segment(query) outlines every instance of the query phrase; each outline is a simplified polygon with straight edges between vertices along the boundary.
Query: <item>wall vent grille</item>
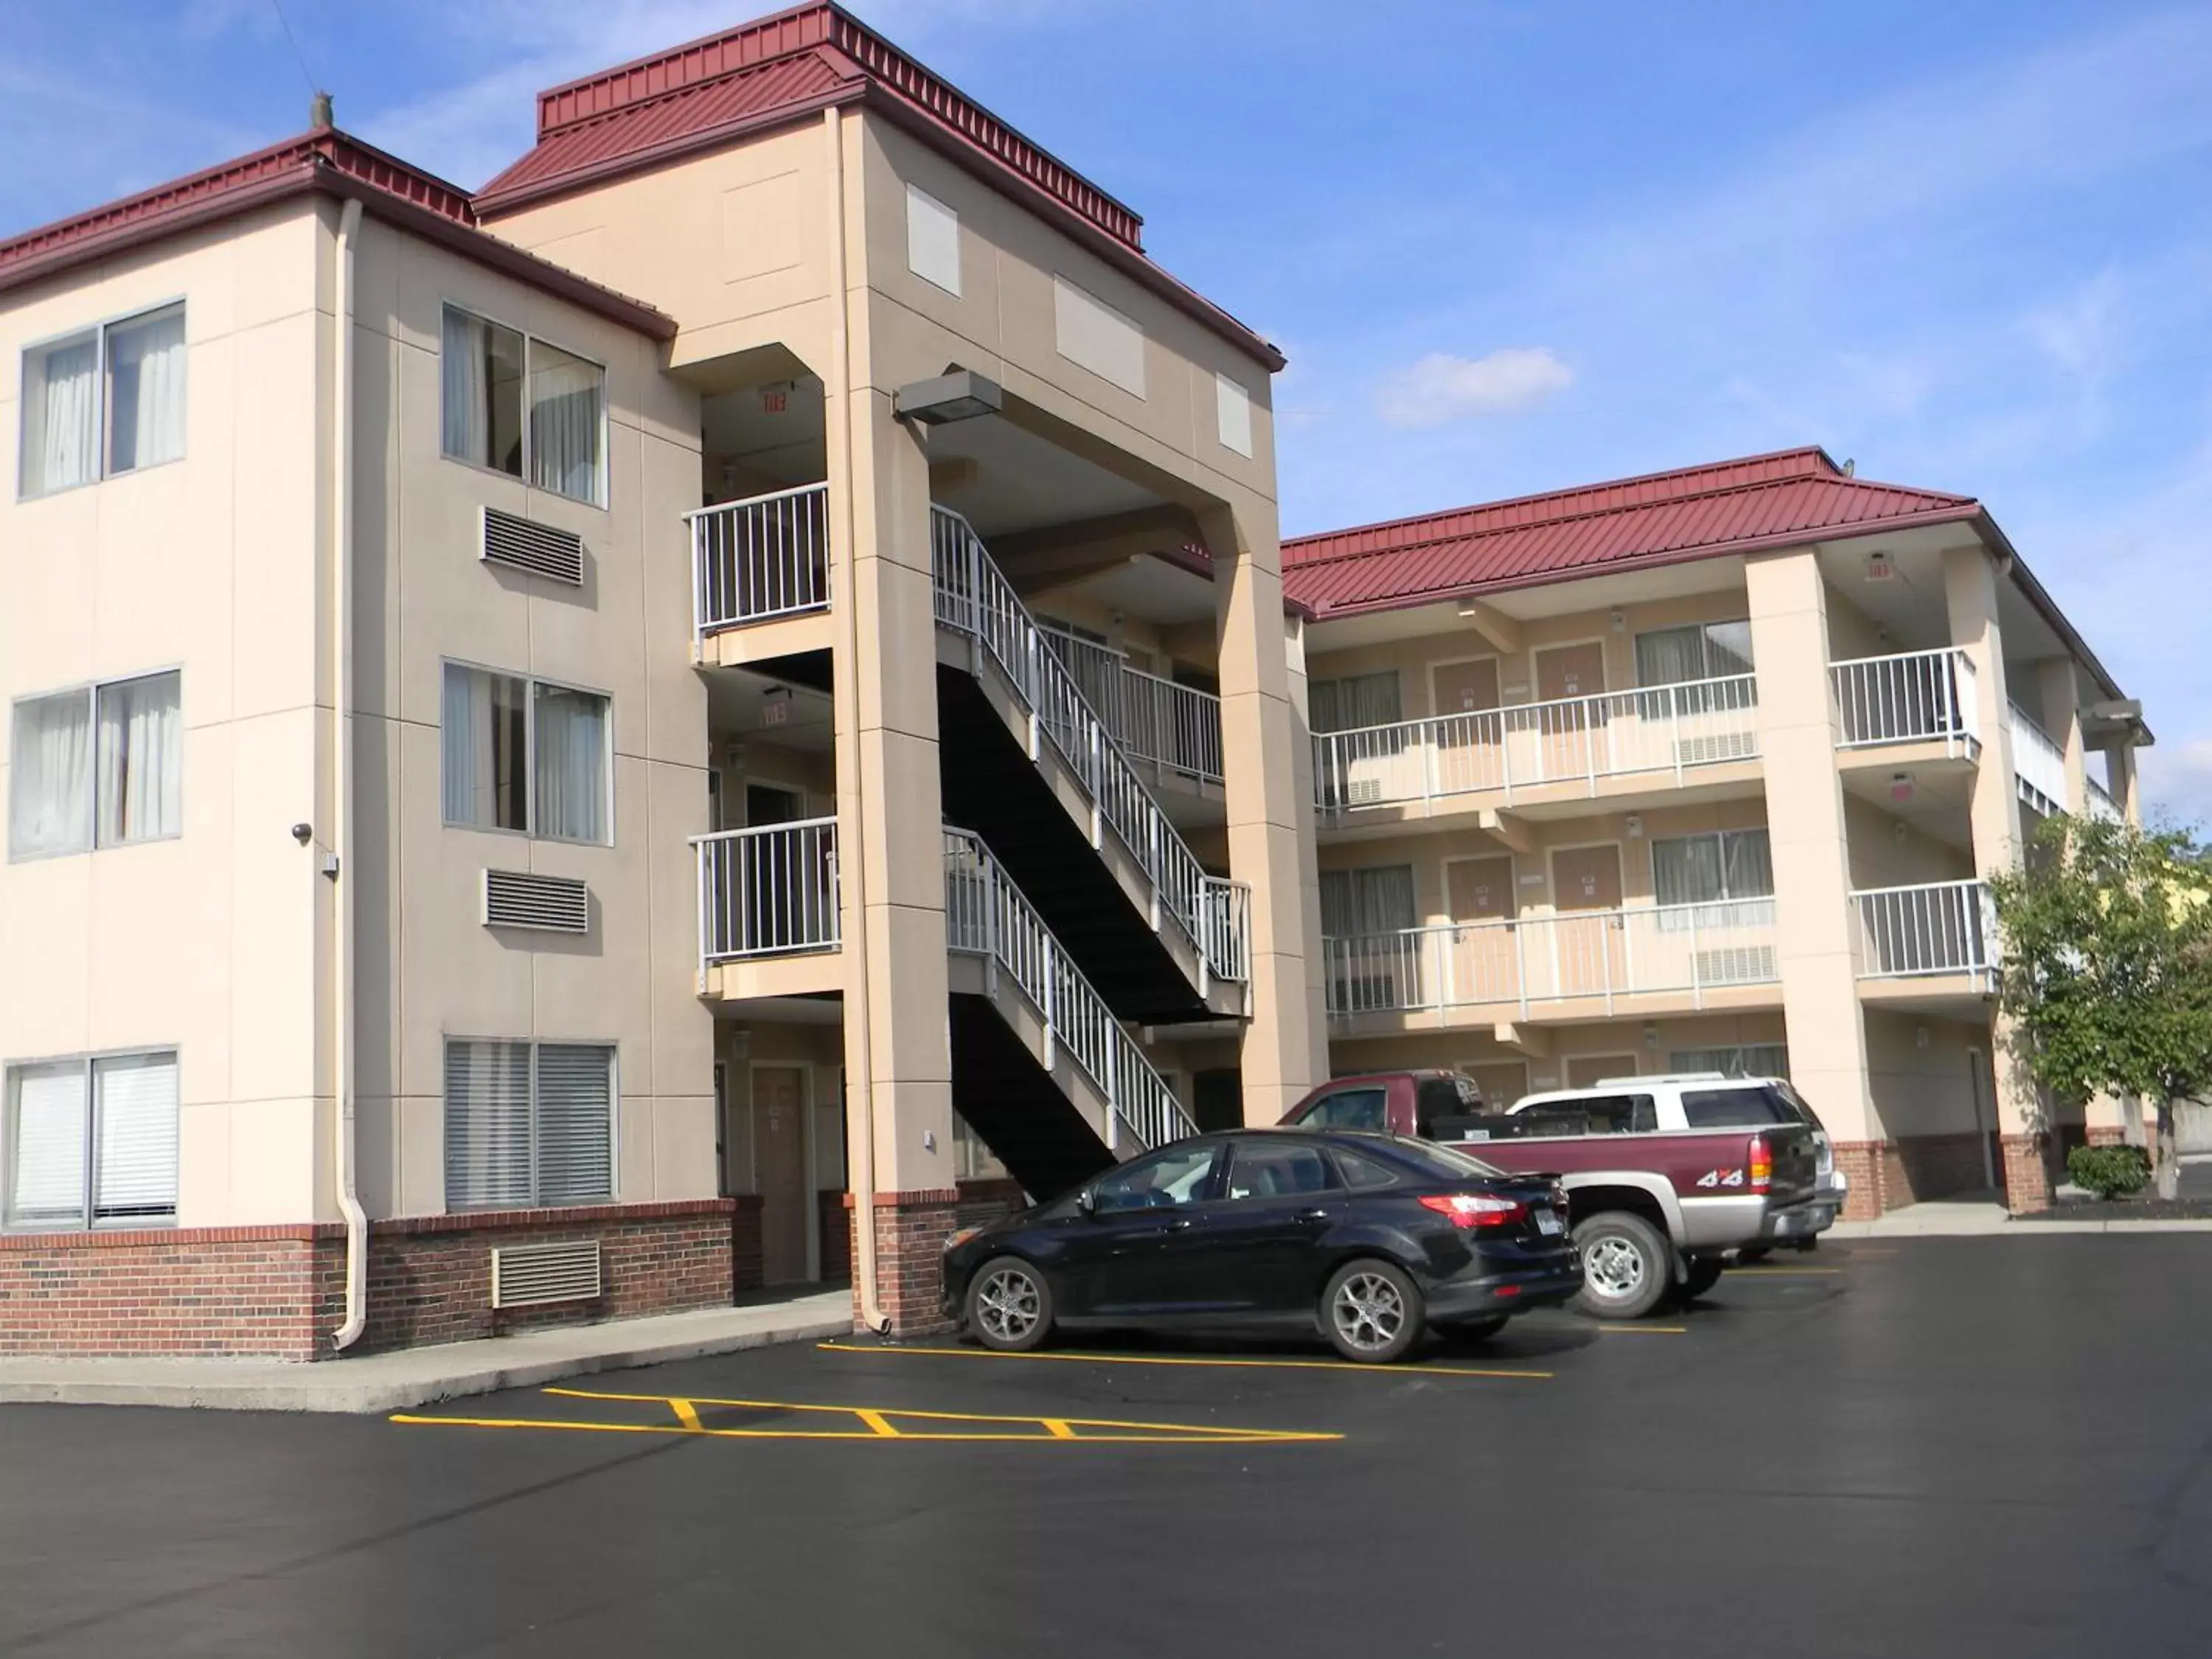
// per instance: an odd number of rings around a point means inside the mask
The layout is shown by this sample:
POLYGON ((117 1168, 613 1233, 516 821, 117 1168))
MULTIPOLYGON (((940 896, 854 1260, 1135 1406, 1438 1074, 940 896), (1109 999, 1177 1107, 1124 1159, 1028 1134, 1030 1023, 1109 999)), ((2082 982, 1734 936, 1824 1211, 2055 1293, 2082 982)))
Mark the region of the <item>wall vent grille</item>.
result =
POLYGON ((528 929, 585 935, 590 929, 588 887, 583 880, 486 868, 483 873, 483 921, 485 927, 528 929))
POLYGON ((602 1294, 601 1252, 598 1240, 538 1243, 493 1249, 491 1254, 492 1308, 501 1309, 595 1299, 602 1294))
POLYGON ((571 586, 583 585, 583 545, 578 535, 486 507, 483 510, 482 560, 510 567, 571 586))

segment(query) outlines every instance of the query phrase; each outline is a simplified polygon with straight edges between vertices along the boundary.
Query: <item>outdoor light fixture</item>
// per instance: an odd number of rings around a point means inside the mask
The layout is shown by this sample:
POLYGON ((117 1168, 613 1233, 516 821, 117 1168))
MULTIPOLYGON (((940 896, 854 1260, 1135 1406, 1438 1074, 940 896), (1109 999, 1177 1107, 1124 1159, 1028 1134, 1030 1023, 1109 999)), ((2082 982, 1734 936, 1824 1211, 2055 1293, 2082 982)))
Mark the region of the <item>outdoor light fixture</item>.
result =
POLYGON ((1625 819, 1626 833, 1631 839, 1640 838, 1643 834, 1643 822, 1640 815, 1628 814, 1625 819))
POLYGON ((894 394, 894 416, 934 426, 1000 413, 1003 410, 1004 394, 998 383, 970 371, 960 370, 900 387, 894 394))
POLYGON ((1893 837, 1900 844, 1905 843, 1909 836, 1909 827, 1903 820, 1899 820, 1893 825, 1893 837))
POLYGON ((1645 1048, 1656 1050, 1659 1045, 1659 1032, 1656 1024, 1645 1024, 1643 1031, 1643 1039, 1645 1048))
POLYGON ((1915 781, 1910 773, 1900 772, 1893 775, 1891 781, 1890 791, 1893 802, 1900 804, 1910 801, 1915 793, 1915 781))
POLYGON ((1613 609, 1610 613, 1609 620, 1612 631, 1619 634, 1626 630, 1626 620, 1625 612, 1619 609, 1613 609))

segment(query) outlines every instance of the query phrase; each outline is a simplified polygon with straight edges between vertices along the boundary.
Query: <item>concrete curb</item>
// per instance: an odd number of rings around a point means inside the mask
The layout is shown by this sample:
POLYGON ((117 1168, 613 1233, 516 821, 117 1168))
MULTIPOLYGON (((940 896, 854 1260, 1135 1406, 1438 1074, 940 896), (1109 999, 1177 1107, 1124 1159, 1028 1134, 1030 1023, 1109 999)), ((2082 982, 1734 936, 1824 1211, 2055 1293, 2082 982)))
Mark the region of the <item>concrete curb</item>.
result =
POLYGON ((1974 1220, 1938 1221, 1885 1224, 1884 1221, 1837 1223, 1822 1236, 1839 1241, 1927 1237, 2023 1237, 2046 1235, 2126 1234, 2212 1232, 2212 1220, 2182 1218, 2101 1221, 2057 1221, 2004 1220, 1994 1223, 1974 1220))
MULTIPOLYGON (((237 1376, 223 1376, 219 1370, 233 1361, 166 1362, 172 1366, 207 1367, 206 1374, 159 1376, 162 1361, 0 1361, 0 1404, 107 1405, 295 1413, 381 1414, 434 1402, 514 1388, 535 1387, 568 1377, 703 1358, 760 1347, 851 1334, 849 1314, 834 1318, 816 1316, 787 1323, 755 1323, 741 1328, 633 1342, 590 1352, 518 1356, 509 1363, 471 1353, 458 1370, 401 1377, 350 1379, 345 1368, 435 1355, 436 1350, 412 1350, 401 1354, 294 1364, 241 1364, 237 1376)), ((489 1342, 454 1345, 474 1349, 506 1346, 489 1342)), ((536 1337, 505 1339, 519 1346, 536 1337)), ((614 1333, 617 1326, 582 1328, 614 1333)))

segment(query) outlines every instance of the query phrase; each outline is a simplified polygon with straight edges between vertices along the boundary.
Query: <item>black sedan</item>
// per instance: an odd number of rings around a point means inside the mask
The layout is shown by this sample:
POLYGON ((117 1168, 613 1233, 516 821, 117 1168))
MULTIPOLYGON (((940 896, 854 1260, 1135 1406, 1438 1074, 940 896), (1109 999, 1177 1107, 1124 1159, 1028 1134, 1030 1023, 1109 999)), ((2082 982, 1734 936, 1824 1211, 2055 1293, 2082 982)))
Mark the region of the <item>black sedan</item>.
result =
POLYGON ((1191 1138, 1140 1157, 1057 1199, 987 1227, 962 1229, 947 1243, 944 1267, 945 1310, 988 1348, 1015 1352, 1040 1346, 1057 1327, 1317 1330, 1352 1361, 1389 1362, 1408 1354, 1431 1327, 1477 1338, 1496 1333, 1513 1314, 1569 1299, 1582 1288, 1580 1261, 1565 1233, 1565 1194, 1553 1176, 1510 1176, 1455 1149, 1381 1133, 1291 1129, 1238 1131, 1191 1138))

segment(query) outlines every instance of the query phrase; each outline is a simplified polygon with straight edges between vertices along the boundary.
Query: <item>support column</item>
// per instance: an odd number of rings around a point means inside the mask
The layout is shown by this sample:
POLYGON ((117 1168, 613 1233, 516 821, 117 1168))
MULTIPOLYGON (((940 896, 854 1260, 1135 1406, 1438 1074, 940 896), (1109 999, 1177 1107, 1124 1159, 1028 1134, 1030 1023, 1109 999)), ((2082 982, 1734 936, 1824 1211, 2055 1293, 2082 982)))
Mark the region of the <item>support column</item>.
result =
POLYGON ((2063 805, 2069 816, 2082 816, 2087 809, 2086 748, 2080 720, 2077 671, 2071 657, 2046 658, 2037 664, 2040 720, 2044 730, 2063 750, 2065 757, 2066 797, 2063 805))
POLYGON ((2139 775, 2134 744, 2124 739, 2106 748, 2109 791, 2126 822, 2137 827, 2142 823, 2139 775))
MULTIPOLYGON (((1951 638, 1966 653, 1976 671, 1977 719, 1984 745, 1973 782, 1970 813, 1977 874, 1984 880, 2017 867, 2021 854, 2020 816, 2008 713, 2009 699, 1997 609, 1997 567, 1989 550, 1978 544, 1944 550, 1943 565, 1951 638)), ((2052 1199, 2049 1170, 2050 1118, 2026 1059, 2016 1023, 1993 1010, 1991 1056, 2006 1201, 2016 1213, 2048 1208, 2052 1199)))
POLYGON ((833 663, 845 998, 848 1146, 872 1148, 873 1212, 854 1218, 874 1228, 878 1304, 896 1335, 943 1328, 937 1297, 939 1252, 956 1216, 934 622, 931 580, 928 460, 924 441, 892 416, 890 390, 865 385, 866 366, 854 366, 849 393, 829 409, 833 536, 832 605, 850 606, 857 638, 836 629, 833 663))
POLYGON ((1825 584, 1814 553, 1808 549, 1750 557, 1746 574, 1758 697, 1757 721, 1774 878, 1778 951, 1791 1078, 1823 1117, 1851 1184, 1848 1214, 1869 1218, 1885 1207, 1888 1147, 1870 1088, 1864 1018, 1858 994, 1846 818, 1836 753, 1825 584))
POLYGON ((1202 510, 1198 519, 1215 565, 1227 833, 1231 875, 1252 885, 1250 1015, 1242 1042, 1242 1079, 1245 1122, 1271 1125, 1328 1073, 1319 980, 1309 969, 1318 953, 1319 912, 1310 750, 1304 710, 1292 703, 1277 527, 1273 503, 1255 501, 1202 510))

